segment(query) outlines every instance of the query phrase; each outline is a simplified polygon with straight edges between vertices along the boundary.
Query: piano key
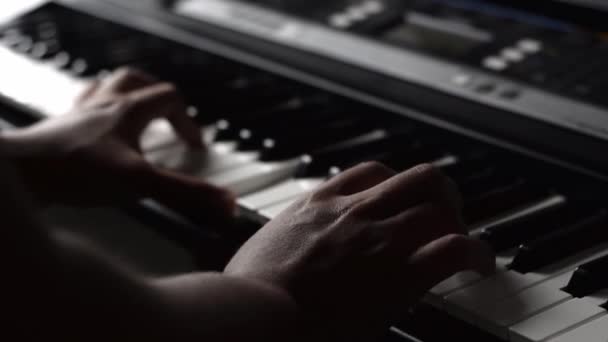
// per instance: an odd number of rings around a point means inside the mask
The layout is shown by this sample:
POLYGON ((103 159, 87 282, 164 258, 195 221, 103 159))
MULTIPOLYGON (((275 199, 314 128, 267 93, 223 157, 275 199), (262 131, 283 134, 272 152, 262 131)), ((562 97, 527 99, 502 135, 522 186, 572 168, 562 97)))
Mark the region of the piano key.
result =
POLYGON ((476 169, 476 163, 474 163, 471 169, 465 168, 464 170, 466 173, 459 175, 452 176, 459 187, 465 199, 474 198, 495 189, 507 186, 517 180, 516 177, 500 172, 498 166, 490 163, 481 165, 482 166, 476 169), (465 171, 469 169, 469 173, 465 171))
POLYGON ((403 145, 408 144, 407 135, 398 133, 394 134, 381 129, 340 144, 326 148, 306 156, 302 167, 298 172, 298 177, 306 178, 310 177, 327 176, 329 171, 332 167, 336 167, 342 170, 359 163, 366 161, 379 159, 377 157, 387 153, 387 151, 397 145, 403 145))
MULTIPOLYGON (((479 327, 498 336, 506 339, 508 335, 508 328, 513 325, 562 302, 573 298, 573 296, 561 290, 567 283, 574 271, 573 267, 577 264, 586 262, 608 253, 608 245, 601 249, 593 250, 573 261, 555 266, 552 270, 543 271, 542 274, 549 274, 546 280, 519 291, 504 292, 502 298, 498 299, 493 299, 482 294, 476 295, 473 288, 466 290, 471 294, 477 296, 477 298, 465 304, 467 320, 479 327)), ((493 297, 501 297, 492 292, 493 297)))
POLYGON ((242 196, 287 179, 293 175, 297 169, 300 163, 299 158, 281 162, 269 163, 255 162, 236 169, 232 169, 212 175, 205 180, 217 186, 227 188, 237 195, 242 196))
MULTIPOLYGON (((449 294, 445 298, 446 310, 452 314, 473 324, 479 324, 480 319, 486 319, 486 311, 492 311, 492 306, 488 309, 487 305, 493 305, 499 301, 513 296, 527 289, 540 284, 564 273, 569 271, 573 271, 578 264, 586 262, 606 253, 608 245, 602 245, 602 246, 582 252, 575 256, 566 260, 558 261, 551 265, 537 271, 524 274, 509 270, 497 273, 480 281, 449 294)), ((510 262, 506 258, 498 264, 500 265, 506 265, 510 262)))
MULTIPOLYGON (((535 238, 544 233, 551 231, 559 224, 564 224, 563 220, 566 216, 564 209, 566 202, 566 198, 561 195, 554 195, 548 198, 519 211, 495 221, 488 223, 476 228, 481 230, 480 238, 492 245, 495 251, 501 251, 509 248, 513 248, 525 241, 535 238)), ((583 217, 580 212, 577 218, 583 217)))
POLYGON ((576 297, 584 297, 600 290, 604 288, 608 288, 608 256, 604 256, 602 257, 582 265, 573 273, 572 277, 564 290, 576 297))
POLYGON ((309 141, 311 137, 307 132, 323 130, 324 132, 336 125, 343 125, 354 124, 359 120, 338 109, 332 108, 327 108, 321 111, 310 112, 306 111, 297 113, 284 115, 280 113, 280 118, 268 118, 268 120, 253 120, 239 129, 237 138, 239 142, 239 149, 245 150, 252 149, 264 149, 266 140, 276 140, 292 138, 297 141, 309 141))
POLYGON ((552 279, 527 289, 515 295, 493 303, 481 303, 475 313, 477 326, 503 339, 508 339, 509 333, 509 327, 573 298, 572 296, 558 289, 565 284, 572 272, 568 272, 552 279))
POLYGON ((473 197, 465 198, 464 216, 467 223, 477 223, 506 212, 521 208, 523 206, 541 201, 549 197, 549 194, 543 189, 525 180, 517 180, 512 183, 491 190, 473 197))
POLYGON ((599 318, 606 316, 606 310, 600 307, 598 301, 602 298, 607 298, 604 292, 597 297, 589 297, 567 301, 517 324, 510 328, 510 337, 512 342, 533 342, 544 341, 561 333, 599 318))
POLYGON ((298 197, 306 193, 311 191, 326 180, 323 178, 312 178, 308 179, 291 179, 265 189, 240 198, 238 202, 240 205, 251 210, 257 210, 266 207, 298 197))
POLYGON ((453 292, 480 281, 484 278, 481 275, 472 271, 463 271, 443 281, 431 289, 425 298, 425 300, 435 306, 443 309, 444 305, 444 297, 453 292))
POLYGON ((608 334, 608 316, 604 315, 581 326, 573 329, 558 336, 548 340, 548 342, 570 342, 574 341, 597 342, 606 342, 608 334))
POLYGON ((542 267, 603 242, 608 238, 608 214, 605 210, 601 210, 593 215, 544 237, 520 246, 516 255, 510 267, 514 270, 524 273, 542 267))
POLYGON ((337 122, 324 127, 317 128, 311 137, 310 132, 301 131, 295 132, 286 132, 278 136, 264 139, 260 159, 264 161, 277 161, 300 156, 308 152, 315 151, 368 133, 374 129, 369 121, 359 120, 348 122, 337 122))
MULTIPOLYGON (((445 300, 450 294, 467 287, 472 286, 485 279, 485 278, 475 272, 469 271, 461 272, 447 279, 430 290, 429 297, 428 299, 437 306, 442 307, 445 305, 445 300)), ((498 274, 504 272, 507 266, 511 261, 514 255, 510 252, 497 254, 496 261, 498 274)))
POLYGON ((257 127, 263 127, 268 124, 275 124, 279 121, 284 121, 289 120, 304 114, 305 115, 313 113, 326 112, 326 106, 330 104, 327 99, 313 99, 296 97, 287 99, 283 102, 270 108, 265 108, 256 112, 252 112, 242 115, 225 118, 220 119, 217 124, 218 132, 216 137, 216 141, 231 140, 235 140, 239 138, 240 131, 245 128, 250 130, 254 125, 257 127))
POLYGON ((403 171, 422 163, 433 162, 448 156, 445 152, 432 146, 420 142, 416 142, 410 145, 405 145, 392 151, 385 157, 379 159, 378 161, 383 163, 387 166, 399 172, 403 171))
POLYGON ((26 59, 7 48, 0 46, 0 65, 20 77, 3 78, 0 82, 0 87, 3 96, 15 102, 23 105, 37 112, 52 116, 54 116, 67 113, 72 108, 74 99, 85 89, 88 83, 86 81, 76 79, 66 74, 61 73, 56 70, 49 64, 42 63, 26 59), (61 89, 61 91, 52 93, 52 97, 48 92, 52 89, 61 89), (36 82, 31 82, 32 79, 36 79, 36 82))

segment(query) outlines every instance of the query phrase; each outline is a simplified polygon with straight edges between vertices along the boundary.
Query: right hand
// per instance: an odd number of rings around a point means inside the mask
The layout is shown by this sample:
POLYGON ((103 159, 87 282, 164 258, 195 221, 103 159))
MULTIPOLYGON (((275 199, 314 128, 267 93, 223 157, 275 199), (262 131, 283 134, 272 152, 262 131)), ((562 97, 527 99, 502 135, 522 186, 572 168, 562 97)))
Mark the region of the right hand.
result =
POLYGON ((300 200, 264 227, 242 247, 225 269, 227 274, 263 281, 286 290, 295 299, 303 313, 314 323, 306 329, 317 328, 320 335, 335 340, 363 341, 372 339, 386 332, 396 315, 403 313, 434 285, 460 271, 472 269, 484 273, 493 272, 495 260, 490 248, 479 240, 469 238, 461 217, 461 200, 453 182, 432 166, 422 165, 398 175, 393 171, 377 163, 366 163, 347 171, 331 180, 309 195, 300 200))

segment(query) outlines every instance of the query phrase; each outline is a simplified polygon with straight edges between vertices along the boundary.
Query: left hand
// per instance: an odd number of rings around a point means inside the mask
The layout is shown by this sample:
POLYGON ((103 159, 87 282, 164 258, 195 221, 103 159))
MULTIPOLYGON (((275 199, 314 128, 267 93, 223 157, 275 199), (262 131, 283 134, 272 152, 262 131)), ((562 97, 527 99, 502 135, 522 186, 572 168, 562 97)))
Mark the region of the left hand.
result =
POLYGON ((82 95, 71 112, 66 115, 49 119, 25 129, 5 133, 0 147, 5 155, 15 162, 26 184, 36 198, 44 202, 57 202, 71 205, 88 206, 113 204, 147 198, 152 198, 174 207, 198 208, 215 217, 230 217, 235 211, 235 197, 229 192, 206 183, 199 179, 157 168, 146 162, 142 155, 140 144, 141 135, 153 119, 166 118, 179 136, 194 148, 204 149, 200 128, 187 117, 185 104, 172 84, 158 82, 149 75, 134 70, 122 69, 102 81, 96 82, 82 95))

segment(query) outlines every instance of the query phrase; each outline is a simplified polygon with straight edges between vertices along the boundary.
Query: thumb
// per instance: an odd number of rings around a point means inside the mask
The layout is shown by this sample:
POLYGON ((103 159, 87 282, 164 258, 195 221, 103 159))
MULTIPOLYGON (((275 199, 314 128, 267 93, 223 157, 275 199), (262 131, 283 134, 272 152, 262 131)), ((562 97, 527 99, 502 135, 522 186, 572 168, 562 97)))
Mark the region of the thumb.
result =
POLYGON ((228 220, 236 217, 236 196, 229 191, 204 182, 194 177, 177 173, 167 170, 151 167, 142 180, 143 192, 144 196, 151 198, 180 212, 191 213, 206 220, 228 220))

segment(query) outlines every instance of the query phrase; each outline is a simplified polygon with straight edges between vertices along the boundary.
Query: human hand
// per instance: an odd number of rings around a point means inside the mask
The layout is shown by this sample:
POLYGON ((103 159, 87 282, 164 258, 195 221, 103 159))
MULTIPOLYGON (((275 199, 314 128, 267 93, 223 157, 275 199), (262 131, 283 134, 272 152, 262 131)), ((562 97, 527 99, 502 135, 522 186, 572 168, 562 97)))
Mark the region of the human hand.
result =
POLYGON ((489 247, 480 241, 467 237, 461 217, 460 197, 452 182, 432 166, 422 165, 398 175, 393 171, 377 163, 367 163, 346 171, 296 203, 264 227, 242 247, 225 269, 226 274, 261 280, 282 288, 292 295, 303 311, 320 331, 320 335, 336 340, 369 341, 386 331, 392 320, 414 303, 433 286, 457 272, 470 269, 489 274, 494 268, 495 260, 489 247))
POLYGON ((173 85, 159 82, 147 74, 129 69, 121 69, 105 79, 94 83, 78 100, 72 111, 66 115, 48 119, 26 129, 5 133, 2 137, 3 154, 14 160, 20 170, 25 182, 36 198, 44 202, 57 202, 65 204, 88 206, 122 203, 145 198, 152 198, 174 207, 199 208, 218 218, 230 217, 234 211, 235 200, 232 194, 192 177, 153 167, 142 156, 140 140, 142 134, 152 120, 165 117, 179 136, 194 148, 204 149, 200 128, 186 116, 186 106, 173 85))

